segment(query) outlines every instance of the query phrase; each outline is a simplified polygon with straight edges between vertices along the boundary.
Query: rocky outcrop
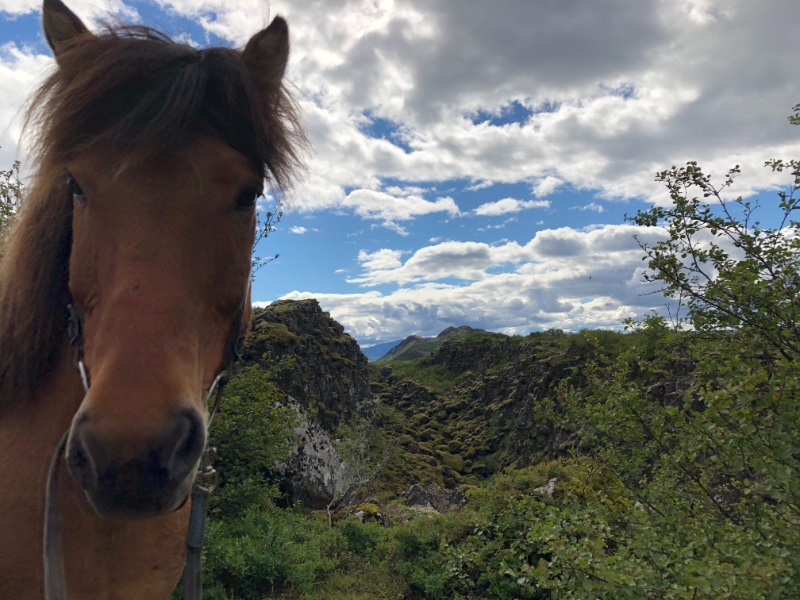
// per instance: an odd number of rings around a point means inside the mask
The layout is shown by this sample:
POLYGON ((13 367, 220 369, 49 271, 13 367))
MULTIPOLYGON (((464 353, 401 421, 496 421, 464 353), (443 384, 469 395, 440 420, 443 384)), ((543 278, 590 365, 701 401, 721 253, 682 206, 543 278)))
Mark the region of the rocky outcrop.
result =
MULTIPOLYGON (((292 504, 299 502, 308 507, 315 509, 324 509, 334 496, 335 492, 344 485, 346 469, 342 457, 325 430, 316 421, 301 410, 301 421, 294 431, 298 442, 292 450, 292 457, 285 463, 277 466, 283 477, 284 490, 289 494, 292 504)), ((286 399, 292 401, 291 397, 286 399)))
POLYGON ((450 490, 434 485, 415 484, 400 495, 406 505, 410 507, 420 506, 433 508, 440 513, 444 514, 460 508, 466 503, 466 498, 462 489, 454 489, 450 490))
POLYGON ((367 362, 356 341, 345 332, 342 326, 323 311, 315 299, 301 301, 281 300, 255 312, 251 332, 246 341, 242 359, 245 364, 257 364, 270 372, 274 384, 286 397, 286 402, 296 405, 302 421, 295 431, 298 442, 289 461, 277 467, 282 476, 283 488, 292 502, 298 501, 313 508, 324 508, 344 482, 345 465, 331 438, 338 426, 355 418, 373 419, 374 403, 370 402, 367 362))
POLYGON ((247 339, 243 356, 245 362, 256 362, 277 370, 273 381, 280 390, 293 398, 306 410, 316 414, 316 420, 326 431, 333 432, 340 423, 349 419, 362 410, 364 400, 369 399, 368 362, 355 339, 345 333, 342 326, 323 311, 315 299, 298 301, 279 300, 262 309, 255 311, 250 335, 247 339))

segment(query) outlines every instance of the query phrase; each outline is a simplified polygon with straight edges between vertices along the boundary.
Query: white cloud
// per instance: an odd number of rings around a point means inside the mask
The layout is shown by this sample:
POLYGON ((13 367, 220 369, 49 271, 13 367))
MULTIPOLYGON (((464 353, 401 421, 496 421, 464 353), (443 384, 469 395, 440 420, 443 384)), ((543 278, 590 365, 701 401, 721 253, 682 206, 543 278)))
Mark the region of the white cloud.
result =
POLYGON ((564 183, 561 179, 551 176, 547 176, 537 181, 533 187, 533 192, 536 197, 546 196, 552 193, 564 183))
MULTIPOLYGON (((30 95, 54 66, 52 58, 34 53, 28 48, 21 48, 11 42, 0 46, 0 159, 3 169, 7 169, 16 158, 25 162, 25 154, 18 149, 17 144, 21 131, 23 117, 22 112, 26 98, 30 95)), ((23 169, 29 165, 23 163, 23 169)))
POLYGON ((583 206, 579 206, 571 207, 571 210, 590 211, 594 211, 600 213, 604 213, 604 207, 596 202, 592 202, 583 206))
POLYGON ((389 220, 390 221, 385 221, 379 225, 375 224, 371 225, 371 230, 381 226, 394 232, 401 236, 406 237, 410 235, 406 228, 398 224, 393 221, 389 220))
POLYGON ((508 223, 512 222, 517 221, 517 217, 513 217, 505 220, 503 223, 495 225, 487 225, 483 228, 478 228, 478 231, 485 231, 493 229, 500 229, 505 227, 508 223))
POLYGON ((419 195, 423 194, 428 191, 424 188, 419 187, 415 186, 406 186, 402 187, 396 186, 387 186, 382 190, 389 194, 400 197, 414 195, 419 195))
POLYGON ((495 184, 490 181, 482 181, 472 185, 464 189, 464 191, 476 191, 487 188, 491 187, 495 184))
POLYGON ((445 212, 452 216, 458 216, 460 211, 454 200, 449 197, 440 198, 432 202, 415 195, 400 197, 394 196, 384 192, 367 189, 356 189, 349 194, 341 201, 340 206, 351 209, 354 213, 364 219, 380 220, 382 226, 393 230, 402 235, 408 235, 407 230, 395 221, 409 221, 419 216, 441 212, 445 212))
POLYGON ((497 216, 510 213, 518 212, 525 209, 536 208, 549 208, 551 204, 549 200, 542 200, 522 201, 512 198, 507 198, 494 202, 485 203, 474 210, 475 214, 486 216, 497 216))
POLYGON ((295 234, 302 234, 306 233, 307 229, 305 227, 299 226, 294 226, 290 227, 289 232, 295 234))
POLYGON ((358 256, 365 272, 353 281, 368 285, 391 283, 410 284, 385 295, 375 291, 351 294, 317 294, 310 292, 294 292, 284 297, 299 299, 314 297, 359 340, 398 339, 413 333, 435 335, 447 326, 467 324, 492 330, 512 328, 519 332, 551 327, 577 330, 586 327, 619 327, 624 318, 641 315, 649 310, 662 308, 663 300, 648 294, 654 287, 642 283, 642 252, 632 237, 635 232, 644 242, 653 243, 667 234, 660 228, 641 228, 631 225, 607 225, 584 231, 567 228, 541 231, 523 247, 513 241, 492 245, 469 242, 448 242, 418 250, 403 263, 401 251, 384 249, 374 253, 364 251, 358 256), (461 279, 469 282, 462 285, 444 284, 444 279, 461 279))
POLYGON ((403 253, 402 251, 386 249, 382 249, 371 253, 363 249, 359 251, 358 260, 364 268, 370 271, 375 271, 393 269, 397 268, 401 266, 400 258, 403 253))
MULTIPOLYGON (((453 0, 432 3, 415 0, 369 2, 336 0, 321 11, 297 0, 159 0, 159 6, 197 21, 204 29, 240 46, 274 14, 285 14, 290 24, 293 50, 287 77, 296 85, 314 148, 305 184, 296 190, 288 205, 296 210, 355 209, 347 189, 381 190, 385 180, 400 181, 383 192, 391 196, 420 196, 423 183, 464 179, 475 182, 469 189, 504 183, 530 182, 539 198, 566 184, 578 190, 596 190, 605 199, 644 197, 664 203, 668 198, 652 179, 652 172, 693 159, 717 174, 738 163, 744 170, 737 192, 746 196, 789 180, 762 168, 765 158, 797 155, 800 145, 784 118, 800 94, 794 59, 784 48, 800 45, 800 35, 791 3, 780 0, 683 0, 679 2, 611 0, 601 7, 590 0, 544 6, 522 0, 508 0, 501 11, 486 3, 467 6, 453 0), (410 152, 385 139, 369 138, 366 125, 379 117, 395 124, 410 152), (498 126, 486 121, 477 124, 467 116, 479 112, 498 116, 514 102, 526 112, 519 122, 498 126)), ((126 6, 116 0, 74 0, 75 10, 100 12, 126 6)), ((1 0, 0 7, 15 14, 38 10, 39 0, 1 0)), ((373 195, 358 205, 370 216, 383 210, 366 208, 383 201, 373 195)), ((380 217, 384 221, 403 222, 399 216, 380 217)))
MULTIPOLYGON (((763 168, 764 159, 800 155, 800 143, 785 117, 800 95, 795 55, 785 49, 800 46, 795 4, 782 0, 664 0, 552 3, 507 0, 500 11, 491 3, 409 0, 332 0, 323 7, 294 0, 158 0, 159 6, 196 20, 204 28, 240 47, 276 13, 288 17, 293 44, 288 77, 295 86, 314 148, 305 182, 287 202, 295 211, 343 210, 407 236, 409 223, 426 215, 459 216, 462 210, 450 197, 427 200, 438 181, 467 190, 524 182, 540 200, 564 186, 596 192, 602 200, 643 198, 664 204, 668 198, 652 173, 694 159, 708 172, 721 173, 738 163, 744 171, 732 193, 747 196, 790 180, 763 168), (379 118, 396 128, 404 147, 366 134, 379 118), (497 116, 510 115, 513 101, 522 113, 518 121, 500 126, 470 118, 478 113, 497 116)), ((323 297, 360 336, 386 329, 395 340, 401 331, 439 332, 445 322, 496 323, 498 327, 618 325, 618 317, 653 299, 636 299, 634 259, 604 247, 602 228, 592 231, 539 232, 532 241, 491 246, 462 242, 417 249, 402 263, 400 254, 366 259, 355 281, 366 286, 382 281, 418 286, 382 296, 376 292, 323 297), (635 282, 586 291, 589 276, 579 270, 592 268, 592 286, 608 278, 635 282), (472 282, 461 286, 444 285, 439 277, 472 282)), ((8 165, 17 152, 18 122, 11 122, 23 99, 53 64, 51 58, 8 43, 0 53, 0 161, 8 165)), ((82 17, 90 19, 121 3, 114 0, 67 0, 82 17)), ((39 0, 0 0, 0 10, 19 15, 38 10, 39 0)), ((515 213, 495 203, 484 204, 485 215, 515 213)), ((552 197, 553 207, 567 195, 552 197)))
POLYGON ((358 257, 364 272, 346 281, 364 286, 372 286, 392 283, 404 285, 448 279, 476 281, 494 277, 488 271, 493 268, 513 265, 516 271, 534 274, 539 277, 551 277, 553 272, 558 272, 561 279, 568 273, 582 273, 588 269, 600 271, 619 268, 620 264, 641 265, 641 251, 632 236, 637 233, 650 241, 664 232, 659 229, 644 229, 629 225, 605 225, 583 230, 567 228, 539 231, 524 247, 515 241, 492 245, 486 243, 449 241, 422 248, 414 252, 403 264, 400 259, 403 253, 397 250, 383 249, 371 254, 362 250, 358 257))
MULTIPOLYGON (((120 0, 67 0, 68 7, 89 26, 95 27, 103 20, 107 20, 109 16, 116 16, 132 22, 139 21, 139 15, 135 8, 129 6, 120 0)), ((18 16, 41 11, 42 0, 0 0, 0 12, 4 12, 14 16, 18 16)))

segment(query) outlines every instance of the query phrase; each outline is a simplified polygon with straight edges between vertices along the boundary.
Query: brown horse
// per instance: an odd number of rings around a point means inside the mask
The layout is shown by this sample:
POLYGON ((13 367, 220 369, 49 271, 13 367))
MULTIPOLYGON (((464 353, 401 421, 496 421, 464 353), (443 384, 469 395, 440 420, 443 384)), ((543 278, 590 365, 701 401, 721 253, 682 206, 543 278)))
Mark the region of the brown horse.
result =
POLYGON ((59 501, 63 512, 66 580, 70 599, 166 599, 179 580, 184 560, 189 509, 187 499, 206 440, 207 413, 203 400, 219 369, 235 321, 250 322, 249 279, 257 199, 265 182, 282 191, 297 171, 303 132, 283 80, 289 49, 287 24, 279 17, 249 41, 242 52, 223 48, 196 50, 142 27, 115 27, 95 36, 58 0, 44 0, 43 32, 57 59, 57 68, 34 97, 27 124, 36 141, 38 172, 0 264, 0 599, 26 600, 43 598, 42 534, 48 464, 62 435, 69 430, 59 501), (67 333, 69 304, 83 312, 83 358, 90 386, 85 394, 67 333))

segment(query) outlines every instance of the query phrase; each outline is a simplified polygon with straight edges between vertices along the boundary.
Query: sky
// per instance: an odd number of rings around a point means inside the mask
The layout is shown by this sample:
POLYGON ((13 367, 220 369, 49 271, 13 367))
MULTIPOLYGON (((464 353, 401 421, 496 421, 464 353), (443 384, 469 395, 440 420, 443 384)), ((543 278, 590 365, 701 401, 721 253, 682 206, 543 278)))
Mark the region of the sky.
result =
MULTIPOLYGON (((548 329, 620 328, 624 319, 664 310, 667 301, 642 282, 642 253, 633 237, 652 242, 664 235, 664 229, 639 229, 624 217, 670 201, 662 185, 654 181, 656 172, 694 160, 719 181, 730 167, 739 164, 743 172, 730 194, 761 200, 764 223, 777 218, 777 190, 790 180, 763 167, 768 158, 800 158, 800 130, 786 123, 792 107, 800 101, 797 50, 800 46, 800 4, 795 0, 503 0, 484 2, 457 0, 146 0, 65 0, 92 29, 111 17, 156 27, 197 48, 218 45, 240 48, 277 14, 289 22, 292 49, 286 77, 300 105, 312 148, 302 182, 281 201, 284 215, 275 232, 256 249, 256 256, 281 255, 257 273, 252 298, 259 307, 281 298, 314 298, 364 346, 416 335, 434 336, 446 327, 464 325, 512 334, 548 329)), ((0 169, 26 157, 24 141, 20 144, 21 106, 54 65, 40 31, 40 3, 35 0, 0 0, 0 169)), ((276 198, 267 196, 259 209, 270 210, 276 198)))

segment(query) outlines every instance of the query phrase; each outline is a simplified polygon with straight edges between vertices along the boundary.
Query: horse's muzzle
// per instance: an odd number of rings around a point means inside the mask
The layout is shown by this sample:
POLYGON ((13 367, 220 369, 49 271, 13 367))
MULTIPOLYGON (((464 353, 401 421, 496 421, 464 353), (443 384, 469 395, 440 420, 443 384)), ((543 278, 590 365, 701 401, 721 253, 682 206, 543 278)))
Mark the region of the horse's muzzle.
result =
POLYGON ((190 492, 196 468, 205 446, 206 436, 204 423, 198 411, 193 408, 186 408, 179 411, 170 419, 162 434, 143 441, 134 452, 130 452, 131 443, 123 444, 102 434, 94 422, 91 409, 80 411, 72 423, 67 450, 67 459, 70 472, 83 489, 98 515, 109 518, 149 518, 170 512, 181 506, 190 492))

